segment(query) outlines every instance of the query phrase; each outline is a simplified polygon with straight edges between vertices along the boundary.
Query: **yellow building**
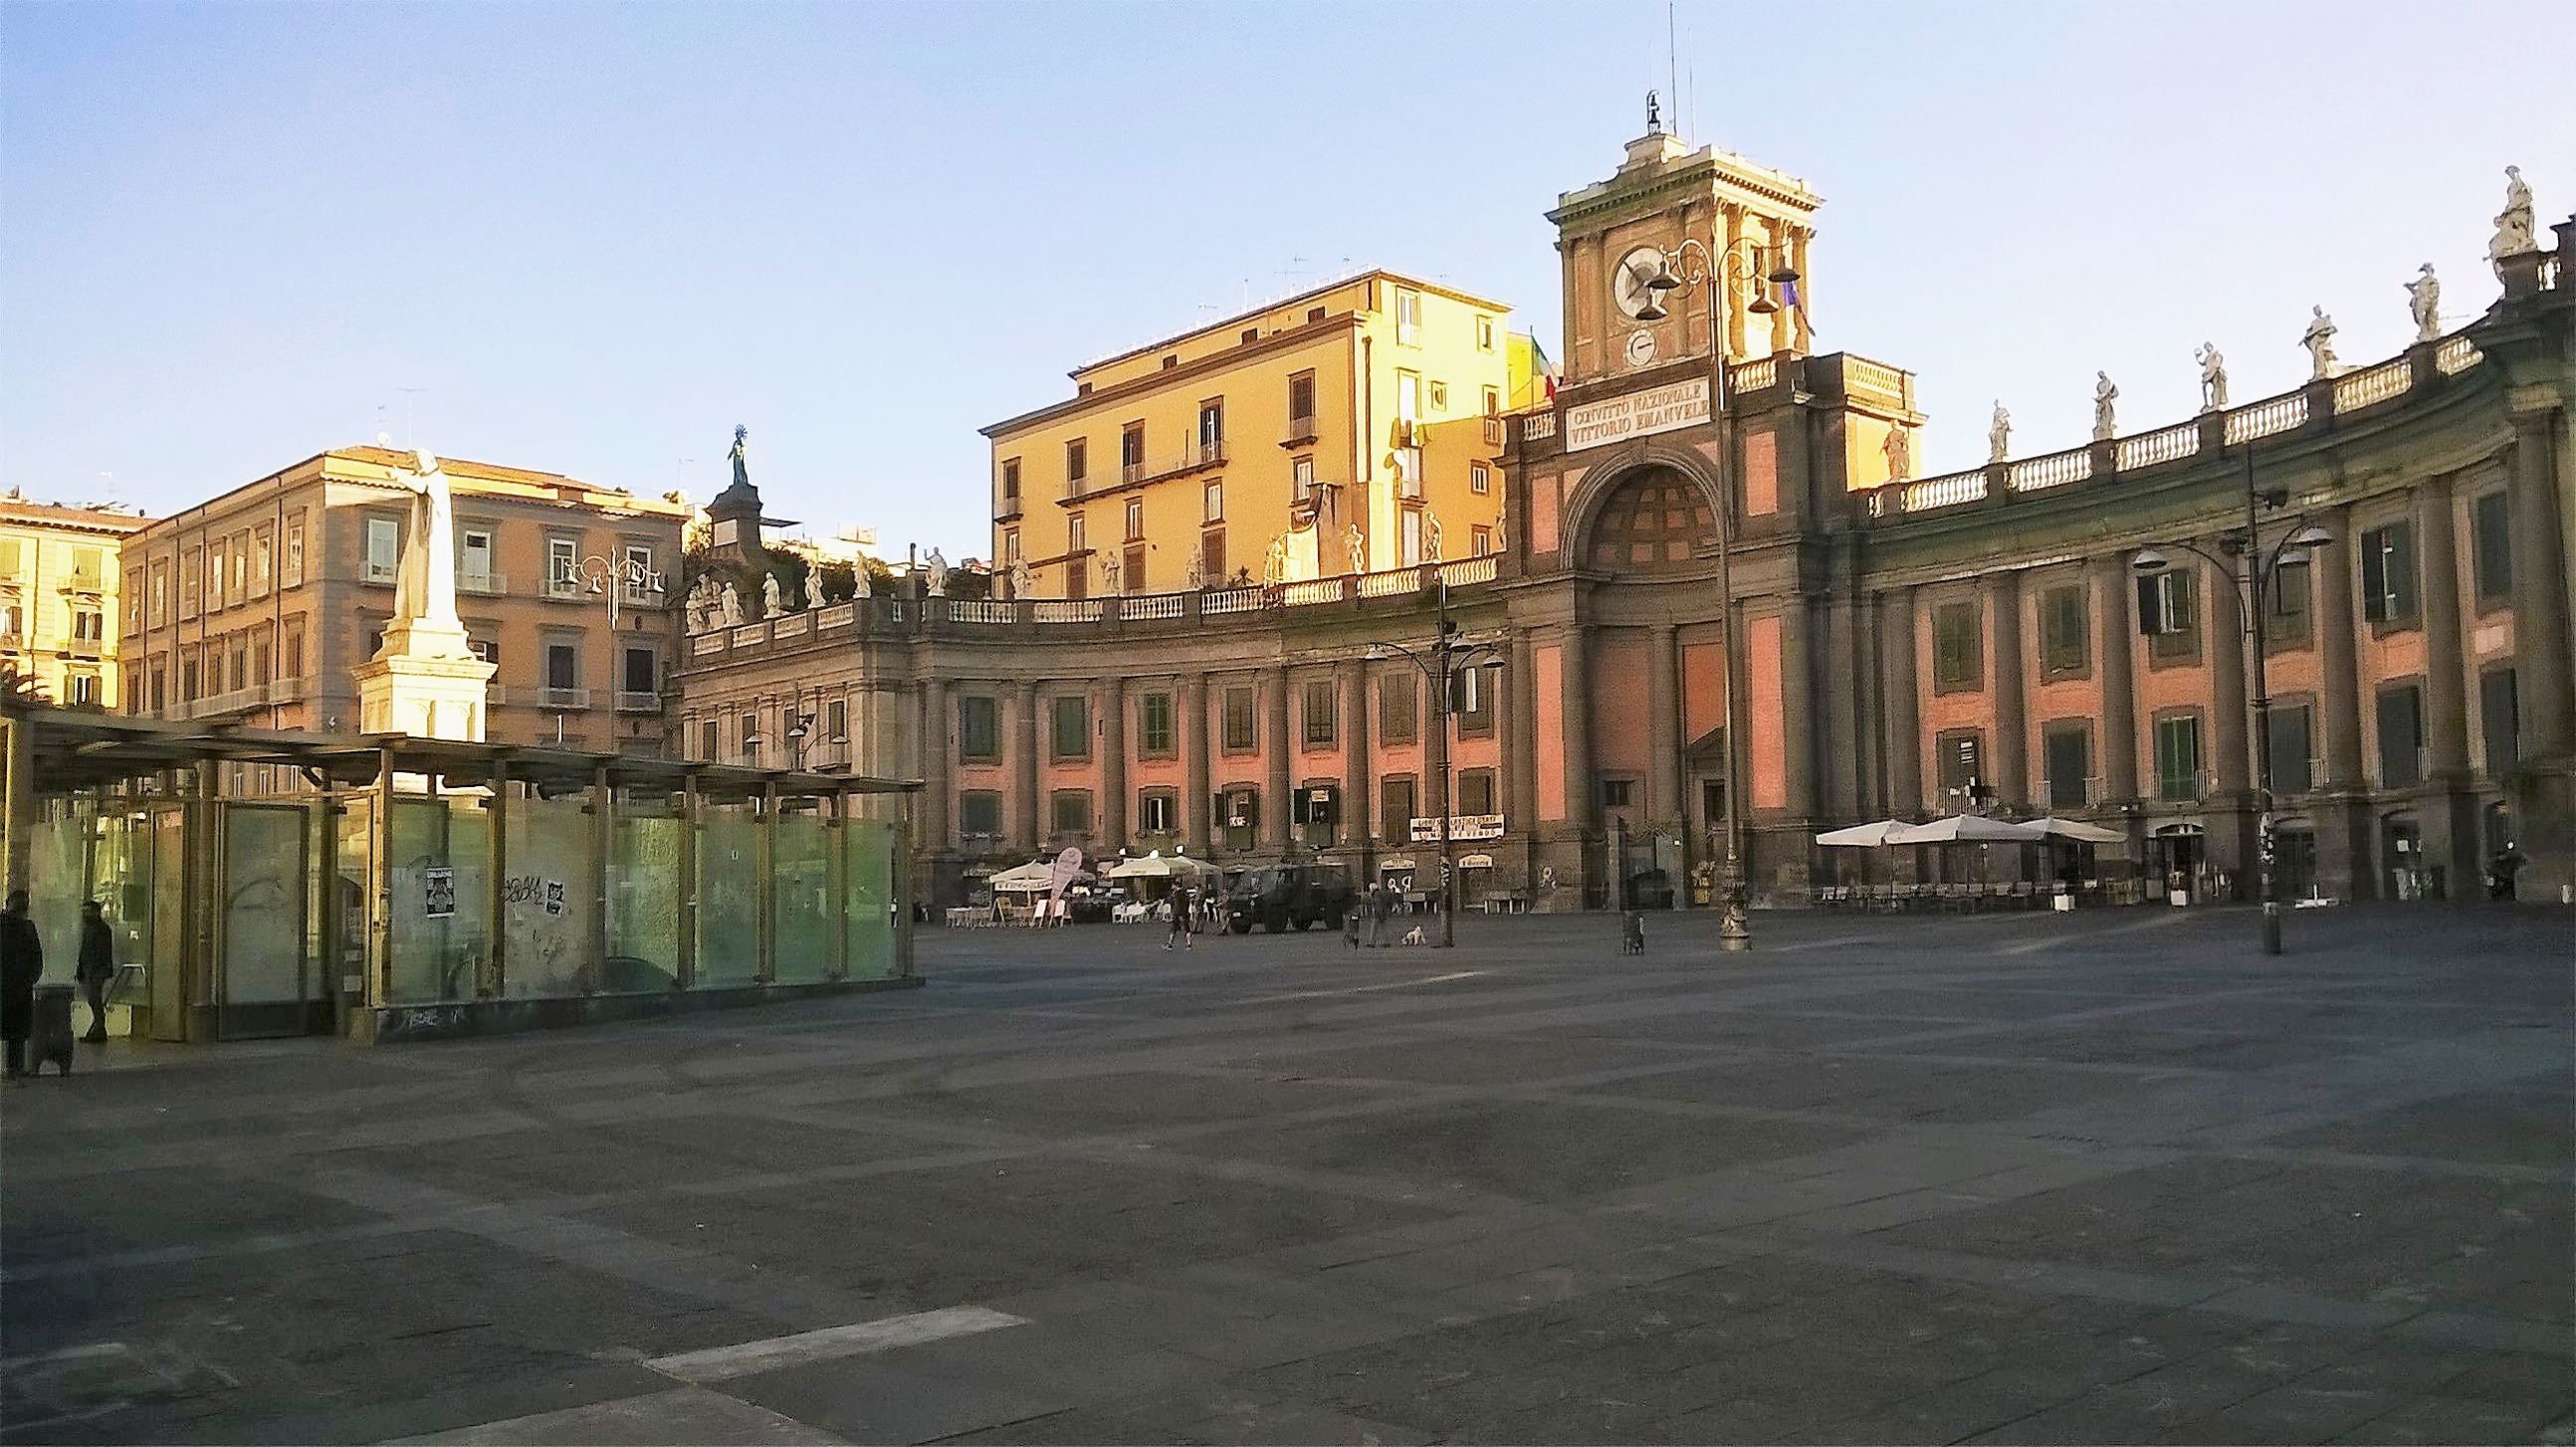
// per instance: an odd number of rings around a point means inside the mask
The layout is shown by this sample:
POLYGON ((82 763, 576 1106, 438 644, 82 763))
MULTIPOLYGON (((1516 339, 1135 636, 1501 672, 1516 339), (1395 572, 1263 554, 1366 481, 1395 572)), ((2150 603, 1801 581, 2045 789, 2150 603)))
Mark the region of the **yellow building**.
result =
POLYGON ((0 496, 0 671, 31 679, 46 700, 62 705, 113 708, 118 705, 119 551, 122 539, 146 525, 147 519, 128 512, 30 502, 14 490, 0 496))
POLYGON ((1497 458, 1514 383, 1505 304, 1375 269, 1076 369, 1074 397, 993 425, 992 552, 1004 580, 1022 562, 1034 597, 1164 592, 1239 578, 1281 583, 1481 554, 1496 548, 1503 499, 1497 458))

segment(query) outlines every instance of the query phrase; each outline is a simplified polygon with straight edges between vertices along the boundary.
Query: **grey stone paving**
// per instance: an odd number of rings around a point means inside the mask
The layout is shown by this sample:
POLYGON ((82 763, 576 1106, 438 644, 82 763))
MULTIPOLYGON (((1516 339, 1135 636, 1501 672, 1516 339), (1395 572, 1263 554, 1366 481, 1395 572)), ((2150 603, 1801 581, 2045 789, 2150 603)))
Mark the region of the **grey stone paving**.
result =
POLYGON ((0 1441, 1028 1442, 2575 1442, 2576 918, 2562 912, 2373 908, 2296 914, 2287 957, 2255 957, 2246 913, 2150 911, 1931 920, 1763 916, 1753 957, 1717 957, 1704 919, 1657 919, 1648 956, 1620 958, 1605 919, 1466 920, 1459 949, 1349 953, 1325 935, 1217 939, 1167 955, 1157 931, 931 933, 925 991, 540 1037, 353 1051, 330 1043, 207 1051, 0 1092, 0 1441), (775 1340, 915 1315, 985 1327, 925 1341, 911 1326, 775 1340))

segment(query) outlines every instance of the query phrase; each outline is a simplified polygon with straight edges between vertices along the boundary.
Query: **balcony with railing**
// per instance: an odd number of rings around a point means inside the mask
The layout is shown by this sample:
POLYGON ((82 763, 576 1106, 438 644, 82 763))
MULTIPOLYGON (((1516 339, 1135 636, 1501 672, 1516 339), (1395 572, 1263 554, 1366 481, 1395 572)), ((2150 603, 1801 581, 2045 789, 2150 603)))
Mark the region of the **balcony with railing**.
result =
POLYGON ((1212 443, 1193 443, 1176 457, 1162 460, 1146 459, 1121 464, 1115 486, 1085 490, 1068 489, 1067 496, 1059 500, 1059 506, 1076 506, 1105 492, 1150 484, 1154 482, 1223 466, 1228 458, 1225 444, 1220 440, 1212 443))
POLYGON ((622 713, 650 713, 660 711, 663 705, 662 695, 656 690, 621 690, 615 694, 615 711, 622 713))
POLYGON ((487 570, 473 570, 458 568, 455 577, 456 589, 461 593, 489 596, 505 595, 508 590, 508 581, 505 575, 487 570))
POLYGON ((1310 415, 1292 416, 1287 420, 1281 442, 1282 447, 1295 447, 1309 444, 1319 440, 1320 434, 1317 416, 1310 415))

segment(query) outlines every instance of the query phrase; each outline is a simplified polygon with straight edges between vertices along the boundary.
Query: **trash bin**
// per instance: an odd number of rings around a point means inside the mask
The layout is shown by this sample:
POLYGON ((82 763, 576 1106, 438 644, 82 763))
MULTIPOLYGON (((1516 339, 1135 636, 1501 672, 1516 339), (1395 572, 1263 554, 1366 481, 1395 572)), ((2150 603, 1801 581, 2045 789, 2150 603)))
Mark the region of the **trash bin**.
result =
POLYGON ((41 1073, 42 1064, 49 1060, 56 1064, 61 1074, 68 1075, 74 1059, 73 1005, 78 993, 73 985, 65 983, 38 984, 34 994, 34 1009, 29 1048, 29 1068, 31 1073, 41 1073))

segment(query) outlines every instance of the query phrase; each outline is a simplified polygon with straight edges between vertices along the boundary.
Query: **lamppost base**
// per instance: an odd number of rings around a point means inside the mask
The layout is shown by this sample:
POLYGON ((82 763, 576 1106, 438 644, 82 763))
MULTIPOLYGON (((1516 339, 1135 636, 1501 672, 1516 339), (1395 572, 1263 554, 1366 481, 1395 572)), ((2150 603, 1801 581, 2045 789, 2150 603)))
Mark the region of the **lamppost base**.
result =
POLYGON ((2277 900, 2265 900, 2261 906, 2260 946, 2262 954, 2277 955, 2282 953, 2281 918, 2280 906, 2277 900))

